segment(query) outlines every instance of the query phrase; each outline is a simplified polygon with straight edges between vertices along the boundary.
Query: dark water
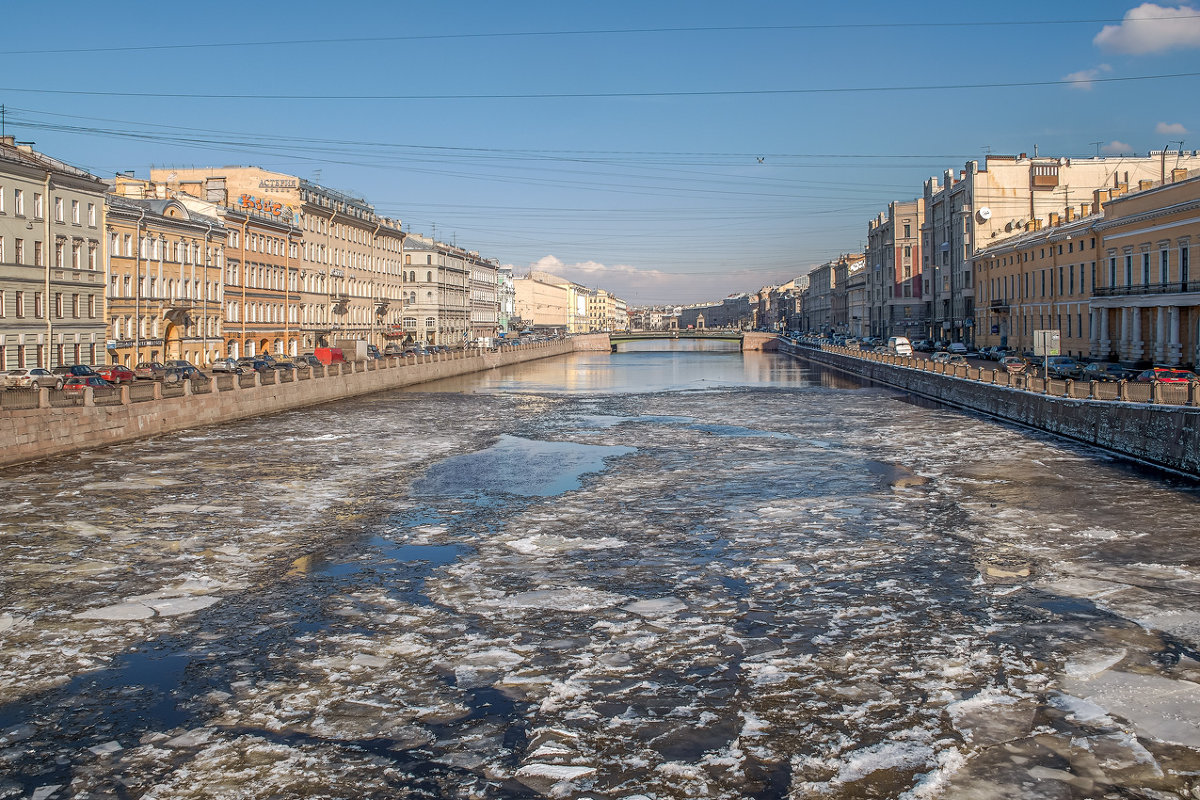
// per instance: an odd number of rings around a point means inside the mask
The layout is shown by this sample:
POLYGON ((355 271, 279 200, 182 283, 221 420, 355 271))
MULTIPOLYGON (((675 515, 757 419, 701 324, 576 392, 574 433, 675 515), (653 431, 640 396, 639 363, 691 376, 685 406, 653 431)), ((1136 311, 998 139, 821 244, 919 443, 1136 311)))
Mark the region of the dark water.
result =
POLYGON ((1164 797, 1189 792, 1200 769, 1200 709, 1194 488, 1126 467, 1092 451, 926 404, 784 357, 682 342, 659 348, 563 357, 300 412, 136 443, 0 473, 6 509, 0 521, 0 797, 292 798, 357 797, 865 798, 1164 797))

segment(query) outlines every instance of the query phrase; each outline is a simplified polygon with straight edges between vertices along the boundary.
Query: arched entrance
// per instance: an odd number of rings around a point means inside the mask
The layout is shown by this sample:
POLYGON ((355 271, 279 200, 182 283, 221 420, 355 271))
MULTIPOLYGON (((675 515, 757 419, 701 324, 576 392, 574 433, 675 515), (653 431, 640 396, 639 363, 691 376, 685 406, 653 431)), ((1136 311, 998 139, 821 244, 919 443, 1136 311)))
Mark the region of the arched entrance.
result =
POLYGON ((182 339, 180 326, 168 321, 165 323, 164 338, 164 346, 165 358, 169 360, 183 359, 182 350, 182 339))

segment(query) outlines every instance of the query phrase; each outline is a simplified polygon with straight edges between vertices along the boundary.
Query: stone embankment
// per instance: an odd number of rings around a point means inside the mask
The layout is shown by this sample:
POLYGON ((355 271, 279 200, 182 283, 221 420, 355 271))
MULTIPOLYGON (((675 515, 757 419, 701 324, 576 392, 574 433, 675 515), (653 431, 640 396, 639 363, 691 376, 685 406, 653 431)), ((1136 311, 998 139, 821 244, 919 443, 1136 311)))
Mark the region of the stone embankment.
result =
POLYGON ((1195 478, 1200 478, 1200 384, 1182 385, 1158 384, 1100 384, 1009 375, 1001 370, 945 365, 926 360, 810 344, 781 338, 779 350, 927 398, 1099 447, 1116 455, 1195 478))
POLYGON ((141 383, 122 387, 118 395, 95 396, 90 387, 82 398, 72 399, 47 389, 26 393, 28 408, 12 408, 22 403, 15 392, 4 393, 4 409, 0 411, 0 466, 8 465, 177 431, 300 408, 582 350, 609 350, 607 335, 587 335, 559 341, 533 343, 496 351, 469 351, 421 357, 397 358, 341 364, 297 373, 281 372, 217 375, 205 380, 165 386, 159 383, 141 383))

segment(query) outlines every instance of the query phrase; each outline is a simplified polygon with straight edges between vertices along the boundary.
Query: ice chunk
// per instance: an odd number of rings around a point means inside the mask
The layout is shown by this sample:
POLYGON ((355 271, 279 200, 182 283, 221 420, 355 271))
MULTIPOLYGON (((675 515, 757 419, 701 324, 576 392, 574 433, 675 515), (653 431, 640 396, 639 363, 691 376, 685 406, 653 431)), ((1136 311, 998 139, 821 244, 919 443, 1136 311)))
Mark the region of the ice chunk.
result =
POLYGON ((53 785, 48 785, 37 788, 30 796, 30 800, 47 800, 55 795, 62 786, 60 783, 53 785))
POLYGON ((672 615, 686 609, 687 605, 682 601, 674 597, 659 598, 636 601, 622 607, 625 611, 645 617, 656 617, 672 615))
POLYGON ((1087 679, 1070 679, 1064 682, 1065 689, 1082 696, 1101 711, 1117 714, 1131 721, 1144 736, 1165 742, 1190 747, 1200 747, 1200 685, 1188 681, 1108 670, 1087 679))
POLYGON ((112 621, 126 621, 146 619, 154 616, 155 611, 143 603, 128 602, 87 610, 73 615, 78 619, 86 619, 112 621))

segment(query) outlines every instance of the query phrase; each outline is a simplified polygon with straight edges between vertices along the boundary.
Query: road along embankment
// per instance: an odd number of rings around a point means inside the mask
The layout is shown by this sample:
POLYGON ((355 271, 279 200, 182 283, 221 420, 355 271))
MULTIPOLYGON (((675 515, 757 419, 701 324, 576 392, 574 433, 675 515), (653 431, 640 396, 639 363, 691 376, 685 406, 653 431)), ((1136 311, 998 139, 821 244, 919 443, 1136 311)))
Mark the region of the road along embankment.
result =
POLYGON ((1013 377, 996 370, 951 367, 922 360, 811 345, 784 339, 778 348, 784 352, 923 397, 1092 445, 1117 455, 1194 478, 1200 478, 1200 411, 1197 387, 1099 384, 1013 377))
POLYGON ((474 351, 345 363, 303 372, 276 372, 224 375, 173 385, 139 383, 121 388, 120 393, 107 397, 95 396, 90 388, 78 401, 44 388, 28 395, 30 407, 0 409, 0 466, 13 464, 188 429, 311 406, 543 358, 608 346, 606 334, 599 343, 591 336, 522 345, 496 351, 474 351))

